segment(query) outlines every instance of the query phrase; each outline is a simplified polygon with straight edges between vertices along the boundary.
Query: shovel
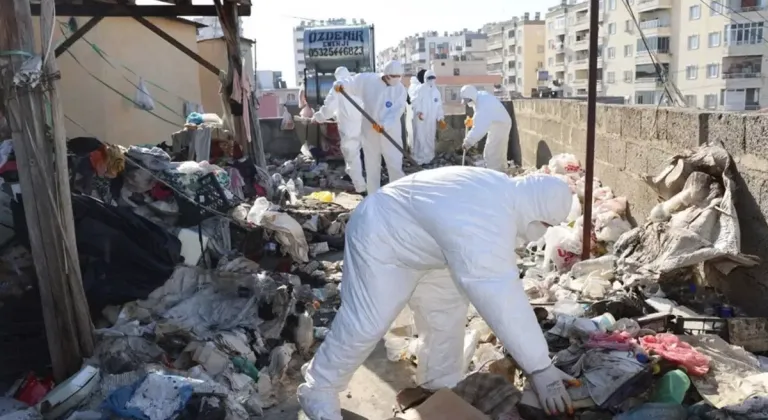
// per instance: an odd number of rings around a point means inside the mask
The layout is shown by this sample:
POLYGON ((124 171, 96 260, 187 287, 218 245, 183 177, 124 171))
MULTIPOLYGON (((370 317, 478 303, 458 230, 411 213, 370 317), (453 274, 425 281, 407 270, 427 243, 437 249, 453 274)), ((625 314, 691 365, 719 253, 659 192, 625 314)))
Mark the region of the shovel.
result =
MULTIPOLYGON (((381 134, 399 151, 400 151, 407 160, 418 168, 422 168, 403 148, 400 144, 393 139, 386 131, 382 130, 381 134)), ((343 95, 370 123, 376 125, 381 126, 358 104, 357 104, 355 100, 351 98, 347 92, 342 88, 337 91, 343 95)))

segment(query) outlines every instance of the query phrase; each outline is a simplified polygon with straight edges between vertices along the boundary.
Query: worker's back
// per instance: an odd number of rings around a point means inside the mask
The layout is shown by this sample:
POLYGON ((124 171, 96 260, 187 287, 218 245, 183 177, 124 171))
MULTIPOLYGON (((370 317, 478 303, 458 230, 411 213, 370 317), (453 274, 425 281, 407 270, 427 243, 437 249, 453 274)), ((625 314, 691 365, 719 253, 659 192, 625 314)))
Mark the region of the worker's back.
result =
POLYGON ((487 92, 482 91, 477 93, 477 102, 475 112, 489 113, 492 122, 507 123, 511 124, 511 118, 509 113, 499 99, 493 95, 487 92))

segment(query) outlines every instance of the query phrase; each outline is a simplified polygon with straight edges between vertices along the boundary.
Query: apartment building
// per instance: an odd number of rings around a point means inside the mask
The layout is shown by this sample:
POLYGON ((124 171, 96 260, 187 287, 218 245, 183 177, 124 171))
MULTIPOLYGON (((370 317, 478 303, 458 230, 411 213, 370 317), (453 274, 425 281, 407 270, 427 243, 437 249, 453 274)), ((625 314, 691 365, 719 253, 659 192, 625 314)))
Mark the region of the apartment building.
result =
POLYGON ((445 75, 461 76, 468 75, 485 75, 485 59, 487 55, 486 35, 480 31, 471 31, 466 28, 461 31, 439 33, 435 31, 430 31, 408 37, 402 40, 396 45, 380 51, 377 55, 377 66, 379 70, 389 60, 396 59, 403 62, 405 74, 415 74, 421 69, 433 69, 438 76, 445 75))
POLYGON ((495 94, 504 99, 516 96, 530 96, 533 90, 538 88, 540 79, 545 68, 545 50, 546 34, 545 21, 541 19, 540 13, 536 13, 532 20, 529 13, 525 13, 522 18, 514 18, 507 21, 487 24, 482 30, 488 34, 488 56, 486 60, 488 74, 499 75, 503 82, 493 90, 495 94))
MULTIPOLYGON (((546 27, 546 43, 545 64, 548 81, 541 84, 547 84, 549 88, 560 91, 562 96, 567 97, 587 96, 587 82, 589 74, 589 55, 590 19, 589 0, 577 1, 571 0, 550 8, 545 15, 546 27)), ((604 92, 602 75, 604 70, 603 53, 605 49, 604 40, 600 37, 598 47, 598 93, 604 92)), ((607 28, 610 24, 605 22, 605 15, 602 11, 604 6, 602 0, 598 16, 604 33, 609 29, 617 32, 617 36, 621 36, 614 26, 607 28)), ((613 43, 620 44, 621 40, 617 38, 613 43)))
MULTIPOLYGON (((755 110, 768 102, 768 92, 763 88, 762 64, 766 47, 765 29, 768 5, 767 0, 725 0, 721 2, 709 0, 625 0, 603 0, 599 11, 601 22, 601 45, 599 93, 610 96, 624 96, 627 103, 657 104, 666 98, 664 79, 671 81, 679 90, 688 106, 709 109, 734 110, 755 110)), ((547 16, 547 33, 548 43, 547 66, 554 83, 560 83, 565 96, 586 95, 586 83, 588 50, 574 44, 588 34, 588 2, 563 4, 551 9, 547 16)))
POLYGON ((306 67, 304 53, 304 29, 309 27, 328 26, 364 25, 367 23, 362 19, 353 19, 349 20, 342 18, 337 19, 301 21, 299 25, 293 28, 293 39, 294 65, 297 84, 304 79, 304 71, 306 67))

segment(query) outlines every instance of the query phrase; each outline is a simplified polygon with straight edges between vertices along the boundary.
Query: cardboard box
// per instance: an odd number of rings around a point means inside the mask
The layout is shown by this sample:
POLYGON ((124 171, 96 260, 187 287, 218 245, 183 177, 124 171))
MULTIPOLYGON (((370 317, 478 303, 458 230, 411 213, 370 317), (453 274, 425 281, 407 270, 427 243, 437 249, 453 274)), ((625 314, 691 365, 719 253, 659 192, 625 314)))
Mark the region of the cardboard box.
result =
POLYGON ((388 420, 444 420, 448 419, 453 420, 489 420, 491 419, 458 396, 449 389, 442 389, 434 394, 423 403, 417 407, 407 410, 406 412, 388 420))

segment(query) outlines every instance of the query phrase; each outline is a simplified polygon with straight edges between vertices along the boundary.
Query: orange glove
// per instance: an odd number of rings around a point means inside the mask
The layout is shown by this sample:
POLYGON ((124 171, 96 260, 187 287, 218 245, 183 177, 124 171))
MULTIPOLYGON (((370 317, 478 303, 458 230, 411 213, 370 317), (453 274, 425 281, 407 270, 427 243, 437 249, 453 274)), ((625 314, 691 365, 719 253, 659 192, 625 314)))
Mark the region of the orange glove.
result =
POLYGON ((375 130, 378 133, 383 133, 384 130, 383 127, 375 123, 373 125, 374 132, 375 130))
POLYGON ((473 121, 472 117, 467 117, 464 122, 465 127, 468 128, 472 128, 473 126, 473 121))
POLYGON ((445 130, 447 127, 447 122, 446 124, 445 120, 440 120, 438 121, 439 129, 441 130, 445 130))
POLYGON ((419 120, 424 120, 424 114, 421 112, 420 111, 417 115, 419 120))
POLYGON ((343 85, 339 82, 340 83, 335 83, 333 87, 336 92, 342 92, 344 89, 343 85))

